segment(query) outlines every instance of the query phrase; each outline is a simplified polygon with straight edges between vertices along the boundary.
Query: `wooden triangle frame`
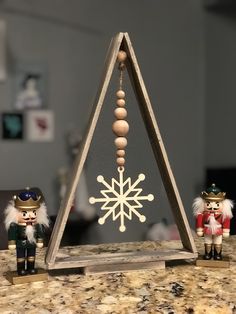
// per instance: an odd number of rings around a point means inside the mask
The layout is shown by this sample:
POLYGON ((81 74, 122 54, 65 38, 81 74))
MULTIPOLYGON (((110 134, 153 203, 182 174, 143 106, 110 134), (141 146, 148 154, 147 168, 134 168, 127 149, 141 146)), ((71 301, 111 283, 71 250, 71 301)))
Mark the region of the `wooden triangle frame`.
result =
POLYGON ((170 250, 162 254, 159 252, 145 252, 145 262, 151 262, 165 260, 196 258, 197 252, 193 238, 185 212, 176 184, 168 159, 166 152, 148 95, 128 33, 118 33, 112 40, 108 52, 105 63, 103 76, 96 96, 87 131, 82 144, 82 147, 75 161, 70 182, 68 186, 66 195, 61 204, 49 243, 45 259, 48 269, 71 268, 101 265, 104 264, 111 264, 113 259, 114 264, 122 263, 127 257, 126 263, 143 261, 142 251, 137 254, 116 254, 103 256, 93 256, 61 257, 57 257, 60 244, 70 210, 73 202, 76 189, 89 149, 95 129, 101 110, 110 80, 116 63, 119 50, 123 50, 127 53, 128 59, 126 64, 129 75, 149 138, 168 198, 179 232, 183 247, 181 250, 170 250))

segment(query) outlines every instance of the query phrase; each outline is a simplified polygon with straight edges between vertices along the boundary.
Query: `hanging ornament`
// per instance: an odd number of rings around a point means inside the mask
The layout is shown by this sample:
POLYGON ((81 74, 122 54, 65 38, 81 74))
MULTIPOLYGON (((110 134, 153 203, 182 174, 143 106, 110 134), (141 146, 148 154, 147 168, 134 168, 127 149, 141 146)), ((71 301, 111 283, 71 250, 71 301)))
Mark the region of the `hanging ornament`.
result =
POLYGON ((118 175, 118 180, 112 178, 110 185, 101 174, 97 177, 97 181, 105 186, 105 188, 99 192, 104 196, 100 198, 90 197, 89 202, 91 204, 100 203, 104 203, 100 209, 107 212, 98 220, 99 224, 103 225, 108 217, 111 216, 113 221, 120 219, 120 224, 119 231, 123 233, 126 229, 125 222, 125 218, 131 220, 132 220, 133 215, 137 216, 140 222, 146 222, 146 217, 137 210, 143 207, 140 201, 153 201, 154 197, 152 194, 141 196, 142 188, 137 187, 140 182, 145 180, 145 174, 139 174, 138 178, 132 183, 131 178, 124 179, 125 163, 125 149, 128 143, 127 138, 126 137, 129 131, 129 123, 125 120, 127 116, 127 111, 125 108, 126 103, 125 98, 125 93, 123 89, 123 78, 127 56, 126 51, 120 50, 117 57, 118 65, 118 70, 120 71, 119 80, 119 88, 116 94, 117 99, 116 104, 117 106, 114 112, 116 120, 112 125, 112 129, 115 135, 117 136, 114 141, 116 148, 116 159, 118 175))

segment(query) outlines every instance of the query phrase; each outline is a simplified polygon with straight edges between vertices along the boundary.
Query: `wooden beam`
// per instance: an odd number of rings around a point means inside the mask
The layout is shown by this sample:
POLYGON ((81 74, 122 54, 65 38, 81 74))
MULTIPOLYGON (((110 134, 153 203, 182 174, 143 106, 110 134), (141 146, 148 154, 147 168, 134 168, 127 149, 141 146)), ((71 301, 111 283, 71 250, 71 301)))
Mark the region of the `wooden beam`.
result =
POLYGON ((161 249, 157 251, 145 251, 124 253, 98 254, 89 255, 85 256, 78 256, 58 257, 54 263, 48 265, 48 269, 61 269, 82 267, 100 265, 118 264, 129 263, 142 263, 172 260, 177 260, 194 259, 198 255, 185 250, 179 250, 167 249, 165 250, 161 249))
POLYGON ((68 217, 70 211, 74 200, 75 191, 79 181, 80 177, 88 152, 95 129, 97 122, 104 100, 111 77, 116 61, 117 57, 123 37, 123 33, 119 33, 112 41, 110 45, 106 59, 103 76, 94 102, 94 106, 90 118, 87 131, 83 141, 81 149, 75 161, 74 166, 71 173, 71 179, 67 188, 66 194, 61 204, 53 230, 51 238, 49 243, 48 248, 45 259, 46 263, 53 263, 55 260, 68 217))
POLYGON ((139 67, 131 42, 127 33, 125 33, 124 36, 123 45, 124 49, 128 55, 128 72, 136 97, 148 135, 153 151, 162 179, 176 223, 178 227, 181 239, 185 248, 193 252, 197 252, 193 238, 186 215, 178 190, 168 158, 157 122, 155 116, 139 67))
POLYGON ((153 262, 144 262, 136 263, 138 262, 130 263, 125 263, 104 265, 99 265, 84 267, 83 271, 85 275, 103 274, 107 274, 111 273, 137 271, 137 270, 141 271, 150 269, 154 269, 156 270, 165 269, 165 261, 157 261, 153 262))

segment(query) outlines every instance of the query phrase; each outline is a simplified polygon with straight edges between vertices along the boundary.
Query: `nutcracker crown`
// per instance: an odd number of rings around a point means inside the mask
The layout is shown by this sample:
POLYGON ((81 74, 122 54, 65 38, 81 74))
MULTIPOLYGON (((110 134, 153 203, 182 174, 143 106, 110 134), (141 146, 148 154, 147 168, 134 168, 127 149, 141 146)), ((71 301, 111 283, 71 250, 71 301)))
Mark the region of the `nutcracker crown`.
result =
POLYGON ((27 188, 26 191, 21 192, 18 196, 16 195, 13 197, 15 205, 16 208, 23 211, 24 210, 28 210, 37 209, 40 207, 41 201, 41 196, 38 196, 35 192, 31 191, 27 188))
POLYGON ((226 192, 222 192, 215 184, 213 184, 205 191, 201 192, 201 195, 204 200, 209 201, 218 201, 220 202, 224 200, 225 198, 226 192))

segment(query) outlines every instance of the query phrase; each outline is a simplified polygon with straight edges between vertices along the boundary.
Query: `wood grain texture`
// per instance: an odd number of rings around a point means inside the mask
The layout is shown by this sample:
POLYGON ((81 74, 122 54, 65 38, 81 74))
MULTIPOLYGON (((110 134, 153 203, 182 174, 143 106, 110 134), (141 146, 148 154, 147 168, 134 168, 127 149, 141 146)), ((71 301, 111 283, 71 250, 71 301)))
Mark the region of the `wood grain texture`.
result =
POLYGON ((142 270, 155 269, 165 269, 165 262, 163 261, 158 261, 156 262, 145 262, 135 263, 137 262, 131 263, 110 264, 108 265, 100 265, 84 267, 83 271, 85 275, 96 274, 103 274, 121 272, 142 270))
POLYGON ((111 77, 116 61, 117 56, 123 36, 120 32, 112 41, 109 48, 105 64, 104 71, 100 85, 96 96, 88 125, 88 128, 79 152, 75 161, 70 177, 71 178, 69 184, 67 188, 67 192, 61 204, 49 243, 48 248, 45 259, 46 263, 54 263, 56 256, 58 250, 68 217, 74 198, 76 188, 78 184, 83 167, 86 159, 93 135, 104 100, 111 77))
POLYGON ((61 257, 57 258, 53 264, 48 264, 48 269, 61 269, 82 267, 91 266, 102 265, 130 263, 144 263, 162 261, 193 259, 197 258, 197 254, 184 250, 179 250, 167 249, 165 250, 152 251, 146 252, 142 251, 138 252, 116 253, 108 254, 96 254, 84 256, 75 256, 61 257))
POLYGON ((181 240, 186 251, 176 252, 172 253, 168 252, 161 256, 161 260, 184 259, 197 258, 197 251, 186 215, 171 168, 152 107, 138 64, 128 33, 119 33, 113 39, 109 48, 100 85, 96 96, 85 136, 71 173, 70 180, 65 197, 61 204, 51 237, 45 259, 48 269, 82 267, 104 264, 121 263, 150 262, 159 261, 161 253, 157 254, 144 254, 138 255, 135 253, 129 256, 125 255, 119 256, 114 254, 110 257, 106 257, 99 255, 90 256, 88 257, 80 256, 64 258, 57 258, 60 243, 74 198, 75 192, 88 152, 108 87, 116 62, 119 50, 125 51, 127 55, 126 65, 142 116, 154 154, 162 179, 175 220, 179 230, 181 240))
POLYGON ((15 285, 18 284, 23 284, 33 282, 43 281, 47 281, 48 279, 48 274, 45 270, 41 269, 39 269, 37 274, 32 275, 20 276, 18 275, 16 271, 12 272, 7 272, 6 274, 6 278, 10 283, 15 285))
POLYGON ((229 257, 225 256, 222 260, 219 261, 215 260, 204 260, 203 257, 199 257, 196 261, 196 266, 203 267, 220 268, 229 268, 230 266, 230 261, 229 257))
POLYGON ((146 89, 136 57, 128 34, 124 33, 123 48, 127 53, 129 61, 127 67, 129 75, 143 119, 153 151, 162 179, 167 195, 180 235, 182 241, 185 248, 193 252, 196 252, 196 248, 190 228, 183 205, 168 158, 161 135, 148 94, 146 89))

